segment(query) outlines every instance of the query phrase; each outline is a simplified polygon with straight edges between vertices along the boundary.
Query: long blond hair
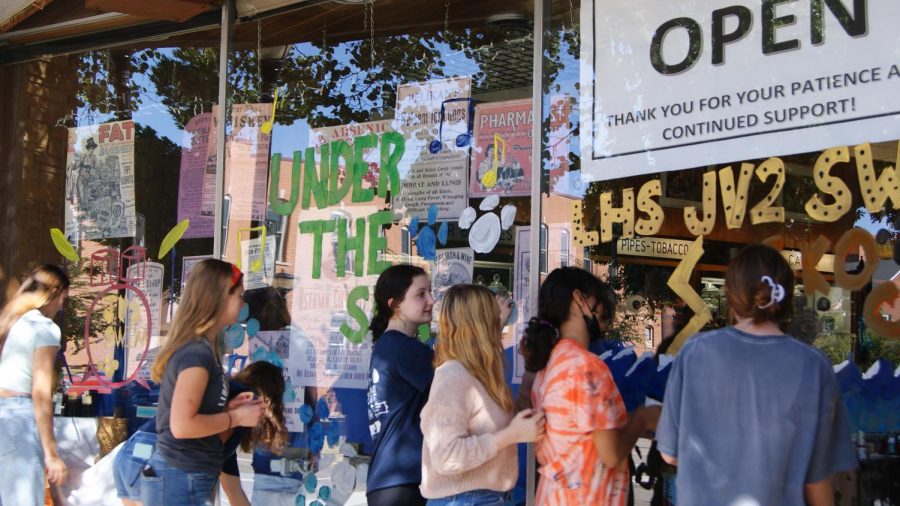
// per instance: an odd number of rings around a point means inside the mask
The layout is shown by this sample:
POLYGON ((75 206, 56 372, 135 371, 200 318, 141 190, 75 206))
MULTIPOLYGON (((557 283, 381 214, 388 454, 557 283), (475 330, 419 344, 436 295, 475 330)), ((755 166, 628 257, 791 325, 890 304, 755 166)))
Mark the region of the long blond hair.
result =
POLYGON ((450 288, 443 296, 439 320, 439 334, 435 351, 434 366, 439 366, 449 360, 459 361, 473 377, 477 379, 496 403, 509 412, 513 412, 513 403, 510 389, 504 378, 504 365, 499 306, 492 292, 485 287, 479 285, 461 284, 450 288))
MULTIPOLYGON (((183 294, 182 299, 165 342, 151 369, 151 379, 157 382, 161 381, 168 361, 174 352, 187 343, 200 339, 206 339, 205 334, 216 325, 219 316, 225 308, 227 297, 241 286, 240 276, 235 283, 233 279, 234 271, 231 263, 215 259, 206 259, 195 266, 190 275, 183 294)), ((214 338, 211 342, 214 350, 218 348, 214 338)))
POLYGON ((34 309, 42 309, 59 295, 63 291, 69 288, 70 281, 64 270, 57 265, 47 264, 35 268, 23 282, 10 302, 0 312, 0 355, 13 324, 26 313, 34 309))

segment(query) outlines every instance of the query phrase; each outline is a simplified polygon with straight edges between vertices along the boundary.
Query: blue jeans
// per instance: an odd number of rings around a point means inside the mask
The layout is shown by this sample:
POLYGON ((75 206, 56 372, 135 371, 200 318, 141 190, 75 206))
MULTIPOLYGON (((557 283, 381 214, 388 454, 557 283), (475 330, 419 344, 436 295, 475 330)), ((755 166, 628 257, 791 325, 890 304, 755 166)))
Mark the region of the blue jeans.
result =
POLYGON ((126 441, 116 456, 113 465, 113 474, 118 497, 141 501, 141 491, 140 484, 141 472, 154 452, 157 438, 156 434, 151 432, 137 431, 126 441))
POLYGON ((427 500, 427 506, 502 506, 506 504, 510 496, 509 492, 500 492, 489 490, 482 489, 466 492, 443 498, 427 500))
POLYGON ((168 464, 158 453, 154 453, 144 468, 140 482, 140 494, 141 500, 145 505, 164 506, 203 506, 212 505, 212 495, 217 483, 217 475, 200 472, 190 472, 176 468, 168 464))
POLYGON ((39 506, 44 504, 44 456, 35 422, 32 399, 27 397, 0 398, 0 506, 39 506))

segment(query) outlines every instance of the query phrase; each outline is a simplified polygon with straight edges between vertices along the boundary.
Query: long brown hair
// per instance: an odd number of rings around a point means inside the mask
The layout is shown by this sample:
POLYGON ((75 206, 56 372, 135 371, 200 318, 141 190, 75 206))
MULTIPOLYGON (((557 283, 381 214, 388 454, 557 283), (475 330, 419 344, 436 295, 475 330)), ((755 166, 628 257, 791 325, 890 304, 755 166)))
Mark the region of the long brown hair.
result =
MULTIPOLYGON (((231 263, 215 259, 205 259, 192 270, 184 291, 182 299, 165 342, 152 367, 151 378, 157 382, 161 381, 168 361, 174 352, 186 343, 199 339, 205 339, 205 334, 216 325, 217 319, 224 309, 228 295, 233 294, 241 285, 241 277, 233 281, 234 270, 231 263)), ((215 351, 217 343, 213 339, 212 346, 215 351)))
POLYGON ((64 270, 57 265, 47 264, 35 268, 24 281, 8 304, 0 312, 0 355, 13 324, 26 313, 34 309, 42 309, 61 293, 69 288, 70 281, 64 270))
POLYGON ((287 433, 283 411, 283 396, 285 389, 285 384, 282 372, 282 368, 265 361, 256 361, 232 377, 235 381, 245 384, 253 390, 266 405, 266 409, 260 423, 250 431, 241 441, 241 448, 246 452, 250 452, 255 447, 260 444, 273 453, 280 453, 281 448, 285 446, 287 439, 287 433))
POLYGON ((468 284, 453 285, 444 295, 439 320, 439 334, 436 345, 434 363, 436 368, 448 360, 458 360, 474 378, 479 381, 493 400, 508 412, 512 412, 514 408, 510 389, 504 378, 504 365, 500 315, 498 304, 492 292, 484 286, 468 284))

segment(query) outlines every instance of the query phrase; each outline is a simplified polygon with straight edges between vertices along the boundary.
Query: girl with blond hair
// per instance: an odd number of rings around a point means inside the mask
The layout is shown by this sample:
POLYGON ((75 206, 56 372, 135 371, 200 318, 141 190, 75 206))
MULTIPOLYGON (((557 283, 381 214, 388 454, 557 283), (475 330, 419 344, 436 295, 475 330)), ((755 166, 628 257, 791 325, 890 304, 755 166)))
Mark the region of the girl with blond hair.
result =
POLYGON ((219 434, 236 427, 256 427, 263 413, 264 405, 249 392, 242 394, 230 402, 227 409, 228 385, 223 371, 218 345, 224 328, 235 323, 243 303, 243 275, 235 265, 217 259, 206 259, 192 271, 166 341, 152 367, 151 378, 160 383, 156 430, 158 438, 155 450, 142 472, 141 501, 149 505, 187 505, 210 504, 217 478, 222 468, 224 446, 219 434))
POLYGON ((543 416, 526 410, 514 415, 513 398, 504 377, 502 335, 502 322, 506 320, 510 306, 485 287, 477 285, 455 285, 444 294, 439 321, 439 335, 435 352, 435 374, 428 401, 422 411, 421 427, 424 437, 421 490, 429 505, 504 505, 518 477, 516 443, 533 442, 543 428, 543 416))
POLYGON ((51 318, 61 310, 68 293, 69 279, 62 269, 54 265, 44 265, 35 269, 25 280, 13 298, 0 313, 0 504, 29 506, 44 504, 44 478, 55 484, 63 484, 67 478, 67 467, 58 455, 53 429, 52 397, 55 390, 54 377, 54 364, 61 341, 61 331, 51 318))

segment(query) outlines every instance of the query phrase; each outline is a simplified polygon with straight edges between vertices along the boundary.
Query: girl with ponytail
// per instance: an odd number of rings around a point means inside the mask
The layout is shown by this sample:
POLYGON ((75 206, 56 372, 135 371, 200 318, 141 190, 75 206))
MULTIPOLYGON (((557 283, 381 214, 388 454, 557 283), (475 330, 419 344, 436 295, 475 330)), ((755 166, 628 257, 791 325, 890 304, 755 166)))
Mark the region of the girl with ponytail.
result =
POLYGON ((424 505, 425 501, 420 492, 423 437, 420 427, 420 413, 427 399, 434 372, 432 367, 433 355, 432 349, 416 337, 418 326, 431 323, 433 302, 429 277, 422 268, 410 265, 395 265, 382 272, 374 288, 375 314, 370 323, 374 345, 371 358, 368 391, 368 411, 370 432, 374 445, 367 481, 367 497, 369 506, 396 505, 424 505))
POLYGON ((676 486, 678 504, 834 504, 829 475, 857 467, 850 435, 849 420, 831 364, 821 352, 783 332, 792 312, 794 273, 779 251, 761 244, 745 246, 730 263, 725 275, 725 292, 734 325, 694 335, 679 351, 669 376, 656 440, 663 459, 678 467, 676 486))
POLYGON ((536 454, 541 473, 535 504, 556 506, 579 504, 624 506, 628 502, 629 488, 628 457, 639 436, 655 428, 660 408, 639 408, 629 416, 609 370, 603 361, 588 350, 589 343, 601 339, 612 308, 608 287, 587 271, 572 267, 562 267, 550 273, 540 288, 538 317, 531 320, 520 343, 527 370, 537 373, 531 391, 533 409, 545 413, 545 435, 536 440, 536 454))
POLYGON ((13 298, 0 313, 0 504, 30 506, 44 504, 44 478, 55 484, 63 484, 67 478, 67 467, 58 455, 53 429, 52 397, 56 387, 54 383, 54 365, 61 341, 61 331, 52 319, 62 308, 68 293, 69 279, 62 269, 54 265, 44 265, 35 269, 25 280, 13 298))

